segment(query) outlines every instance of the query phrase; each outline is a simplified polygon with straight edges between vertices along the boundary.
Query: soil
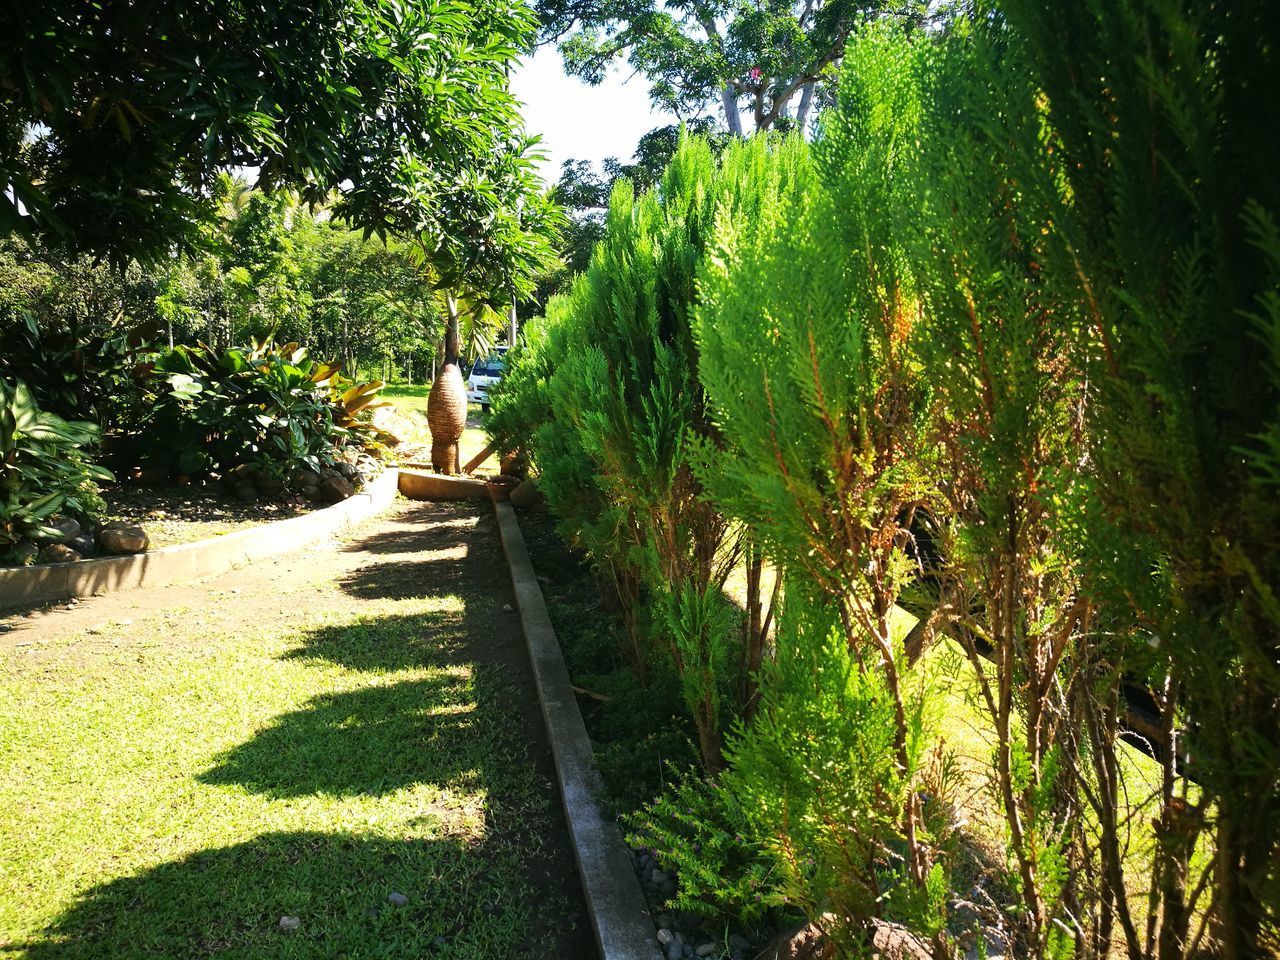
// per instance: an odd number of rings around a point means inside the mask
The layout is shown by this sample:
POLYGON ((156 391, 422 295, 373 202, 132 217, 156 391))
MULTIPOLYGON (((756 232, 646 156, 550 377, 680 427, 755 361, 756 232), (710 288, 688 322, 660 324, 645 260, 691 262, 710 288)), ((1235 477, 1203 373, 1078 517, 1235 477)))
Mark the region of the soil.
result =
POLYGON ((149 536, 151 549, 198 541, 251 527, 263 523, 297 516, 321 506, 302 502, 244 502, 228 498, 224 492, 215 488, 194 486, 151 487, 128 484, 118 484, 104 489, 101 494, 107 505, 104 522, 121 521, 141 525, 149 536))
MULTIPOLYGON (((126 632, 163 622, 168 644, 202 645, 210 635, 235 630, 238 622, 302 621, 319 616, 378 616, 392 601, 410 597, 460 595, 468 602, 464 630, 441 639, 449 654, 507 675, 518 694, 505 708, 516 711, 530 761, 536 766, 555 811, 556 835, 530 840, 525 864, 527 885, 573 904, 573 914, 557 924, 558 958, 594 957, 577 875, 554 786, 555 774, 494 519, 487 503, 433 504, 401 501, 345 539, 320 542, 298 551, 198 582, 142 589, 0 614, 0 649, 24 648, 28 655, 65 658, 91 654, 94 645, 118 645, 126 632)), ((148 503, 168 503, 208 522, 251 522, 269 517, 264 505, 247 505, 241 511, 171 492, 148 503)), ((146 501, 140 498, 132 508, 139 511, 146 501)))

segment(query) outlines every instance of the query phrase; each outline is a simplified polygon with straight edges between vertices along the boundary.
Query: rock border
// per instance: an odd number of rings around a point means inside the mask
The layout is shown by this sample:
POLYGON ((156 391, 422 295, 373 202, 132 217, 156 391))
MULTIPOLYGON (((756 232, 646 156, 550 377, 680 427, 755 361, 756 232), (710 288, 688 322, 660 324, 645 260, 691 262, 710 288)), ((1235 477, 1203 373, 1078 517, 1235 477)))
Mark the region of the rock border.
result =
POLYGON ((397 497, 398 470, 390 467, 359 492, 342 502, 310 513, 192 543, 176 545, 134 555, 97 558, 73 562, 0 569, 0 610, 206 578, 262 559, 294 551, 357 524, 388 507, 397 497))
POLYGON ((628 852, 616 825, 603 817, 596 799, 601 785, 593 753, 556 636, 513 508, 509 502, 494 502, 502 542, 559 783, 562 804, 582 887, 601 960, 662 960, 655 929, 628 852))

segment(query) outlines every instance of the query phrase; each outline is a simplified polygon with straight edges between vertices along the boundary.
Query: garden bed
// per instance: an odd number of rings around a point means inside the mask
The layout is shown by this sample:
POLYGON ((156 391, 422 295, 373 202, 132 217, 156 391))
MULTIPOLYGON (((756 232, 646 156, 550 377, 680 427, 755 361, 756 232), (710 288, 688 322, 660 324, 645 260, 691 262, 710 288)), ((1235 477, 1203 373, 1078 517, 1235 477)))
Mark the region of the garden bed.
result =
POLYGON ((107 505, 104 520, 126 522, 143 526, 147 532, 152 549, 198 541, 246 529, 260 524, 302 515, 321 506, 301 500, 244 502, 230 497, 216 488, 192 486, 152 487, 120 484, 104 488, 101 494, 107 505))
POLYGON ((386 508, 396 497, 398 471, 391 469, 364 486, 360 492, 325 509, 200 540, 122 556, 107 556, 73 562, 49 563, 20 567, 0 567, 0 609, 102 594, 148 586, 190 583, 243 565, 293 551, 319 539, 337 534, 386 508))
MULTIPOLYGON (((624 629, 619 612, 612 609, 592 571, 561 541, 550 514, 527 511, 520 513, 520 525, 561 647, 601 776, 603 791, 599 799, 605 815, 620 821, 626 833, 626 818, 657 797, 664 783, 698 763, 698 752, 674 673, 656 673, 643 688, 620 655, 617 638, 624 629)), ((667 958, 707 957, 734 960, 753 957, 781 931, 800 924, 802 916, 779 915, 752 927, 730 921, 715 920, 673 908, 667 903, 677 890, 678 878, 654 858, 650 850, 630 849, 633 865, 655 922, 662 951, 667 958)))

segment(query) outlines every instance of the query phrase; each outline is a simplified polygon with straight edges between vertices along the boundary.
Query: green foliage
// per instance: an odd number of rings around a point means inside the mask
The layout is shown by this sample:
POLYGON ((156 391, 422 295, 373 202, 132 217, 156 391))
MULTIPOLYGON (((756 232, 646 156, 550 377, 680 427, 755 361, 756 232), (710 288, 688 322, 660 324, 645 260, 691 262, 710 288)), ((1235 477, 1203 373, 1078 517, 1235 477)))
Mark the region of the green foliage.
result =
POLYGON ((1202 800, 1164 790, 1158 886, 1166 900, 1159 942, 1192 941, 1196 935, 1177 880, 1184 849, 1209 816, 1217 858, 1213 931, 1223 955, 1258 956, 1280 944, 1280 865, 1274 855, 1280 843, 1280 669, 1277 664, 1280 504, 1274 490, 1274 441, 1280 416, 1280 377, 1274 347, 1280 189, 1277 184, 1276 100, 1256 95, 1280 77, 1274 10, 1261 1, 1222 6, 1130 0, 1116 5, 1087 3, 1052 18, 1038 5, 1009 0, 1003 5, 1041 91, 1072 201, 1046 254, 1047 268, 1076 277, 1076 295, 1098 340, 1086 369, 1097 400, 1088 407, 1092 483, 1083 509, 1089 586, 1115 617, 1114 651, 1150 678, 1186 730, 1175 747, 1189 753, 1202 800))
POLYGON ((789 907, 770 850, 757 834, 758 814, 749 806, 755 800, 724 781, 708 781, 688 771, 675 777, 649 805, 627 818, 629 844, 654 851, 664 865, 677 871, 680 886, 671 904, 679 909, 710 916, 722 915, 750 925, 761 923, 789 907))
POLYGON ((752 923, 774 909, 801 910, 824 930, 846 957, 862 955, 872 918, 885 916, 931 936, 942 929, 947 887, 940 863, 922 884, 915 882, 904 854, 909 841, 903 830, 902 810, 912 798, 929 739, 923 684, 914 683, 907 699, 908 748, 904 767, 897 747, 896 702, 881 671, 867 669, 851 649, 830 604, 803 601, 790 594, 776 636, 777 658, 767 667, 760 711, 727 748, 728 768, 712 782, 682 777, 630 822, 633 840, 653 849, 661 861, 680 870, 680 906, 702 911, 724 911, 752 923))
POLYGON ((419 369, 429 368, 442 317, 433 275, 416 246, 397 239, 368 239, 286 194, 268 196, 226 176, 217 182, 218 214, 203 224, 205 250, 155 263, 118 267, 82 256, 66 257, 13 238, 0 243, 0 371, 27 381, 42 406, 65 417, 95 420, 109 432, 136 427, 139 393, 129 374, 147 345, 205 343, 218 347, 266 339, 305 342, 315 354, 338 358, 352 376, 361 369, 390 373, 407 360, 419 369))
POLYGON ((629 656, 642 676, 655 654, 675 663, 705 761, 711 770, 719 766, 723 721, 741 708, 733 671, 743 658, 733 653, 732 620, 720 610, 720 590, 739 555, 737 536, 694 479, 691 456, 697 439, 711 437, 690 326, 698 272, 720 208, 750 215, 754 187, 762 170, 803 149, 800 143, 772 145, 765 140, 731 146, 718 161, 705 140, 685 139, 655 189, 638 196, 625 180, 613 188, 603 238, 587 271, 564 297, 552 299, 540 338, 513 356, 508 381, 495 400, 494 434, 506 443, 531 442, 544 491, 571 538, 610 576, 627 610, 629 656))
POLYGON ((344 447, 373 447, 376 437, 366 415, 377 406, 381 382, 355 384, 342 375, 340 365, 314 362, 296 342, 278 347, 266 344, 219 353, 207 347, 178 347, 157 359, 151 374, 159 387, 143 435, 151 444, 142 455, 156 465, 178 474, 223 473, 241 464, 253 464, 284 480, 305 468, 316 472, 333 464, 344 447))
POLYGON ((649 0, 578 0, 542 0, 536 5, 542 19, 544 37, 559 41, 567 73, 598 84, 612 64, 624 56, 634 69, 649 79, 654 104, 678 115, 697 114, 714 100, 724 107, 730 134, 744 133, 738 109, 745 100, 757 131, 794 125, 804 128, 815 100, 815 87, 828 81, 853 29, 876 17, 892 17, 903 22, 920 23, 928 16, 927 6, 913 1, 860 3, 838 0, 819 4, 774 0, 762 3, 739 0, 703 0, 673 5, 649 0))
POLYGON ((921 500, 925 485, 921 473, 928 398, 909 350, 919 309, 912 296, 898 221, 914 184, 900 173, 902 151, 913 150, 912 55, 904 42, 868 37, 850 53, 858 62, 846 70, 839 110, 824 115, 823 133, 810 158, 802 143, 790 143, 754 184, 760 200, 746 211, 723 210, 702 278, 695 328, 701 359, 699 369, 723 443, 704 450, 698 477, 724 510, 748 525, 772 558, 834 597, 853 597, 863 588, 869 551, 880 549, 893 593, 907 573, 894 539, 901 513, 921 500))
POLYGON ((6 119, 0 136, 1 228, 34 233, 120 259, 160 257, 174 245, 199 245, 197 226, 214 205, 211 189, 221 169, 234 165, 258 168, 264 187, 297 187, 309 203, 324 202, 334 188, 342 192, 341 213, 362 229, 421 237, 453 267, 469 269, 482 262, 515 272, 541 239, 528 227, 547 213, 530 183, 528 158, 505 74, 534 27, 532 14, 521 2, 450 0, 408 5, 387 0, 331 0, 321 3, 238 0, 217 6, 122 3, 87 5, 69 0, 6 10, 0 21, 0 102, 6 119))
POLYGON ((113 479, 107 471, 85 461, 86 449, 98 439, 98 428, 88 423, 67 421, 39 408, 24 382, 0 379, 0 549, 6 549, 18 542, 50 534, 49 520, 57 516, 71 516, 85 520, 93 519, 102 506, 94 481, 113 479))
POLYGON ((957 36, 931 57, 924 93, 928 122, 919 178, 930 186, 919 202, 913 265, 925 304, 921 354, 936 400, 931 436, 938 446, 945 520, 939 532, 952 615, 948 628, 966 650, 983 709, 996 732, 991 789, 1007 825, 1010 872, 1023 934, 1035 956, 1066 956, 1075 949, 1057 930, 1076 909, 1069 876, 1081 867, 1080 781, 1073 774, 1080 750, 1069 718, 1076 707, 1084 612, 1076 559, 1060 533, 1069 504, 1079 497, 1084 450, 1079 414, 1087 399, 1083 364, 1089 343, 1073 276, 1045 265, 1059 211, 1067 200, 1062 173, 1027 66, 995 28, 980 23, 972 34, 957 36))
POLYGON ((850 952, 867 937, 872 919, 896 908, 931 937, 941 929, 944 903, 931 893, 945 874, 910 787, 922 745, 894 605, 914 575, 908 525, 913 512, 931 501, 928 393, 916 358, 919 313, 900 222, 914 199, 910 165, 919 141, 918 55, 914 47, 894 31, 870 29, 849 48, 837 108, 826 114, 811 158, 799 143, 756 179, 756 201, 747 211, 723 210, 703 274, 695 322, 700 368, 719 436, 701 447, 697 473, 709 496, 754 536, 773 562, 785 569, 789 593, 779 618, 778 664, 763 674, 761 710, 733 750, 724 789, 750 791, 750 807, 770 790, 787 799, 760 827, 786 880, 787 896, 850 952), (852 751, 878 756, 885 769, 828 772, 852 751), (828 703, 800 684, 806 669, 826 670, 838 671, 825 685, 828 703), (876 863, 886 846, 895 846, 901 871, 888 879, 876 863), (857 787, 857 777, 889 776, 883 792, 857 787), (856 842, 842 833, 850 822, 859 826, 856 842), (856 681, 838 672, 857 663, 856 681), (830 786, 831 779, 849 782, 845 793, 830 786), (839 649, 827 634, 838 623, 839 649), (799 643, 803 656, 783 647, 799 643))

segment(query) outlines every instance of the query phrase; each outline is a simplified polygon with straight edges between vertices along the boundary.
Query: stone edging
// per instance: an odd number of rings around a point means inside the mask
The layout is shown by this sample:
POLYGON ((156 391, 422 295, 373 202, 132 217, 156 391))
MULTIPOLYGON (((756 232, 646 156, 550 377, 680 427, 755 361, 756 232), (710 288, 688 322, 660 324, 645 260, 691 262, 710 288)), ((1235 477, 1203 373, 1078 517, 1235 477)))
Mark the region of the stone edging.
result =
POLYGON ((559 782, 564 813, 601 960, 662 960, 651 918, 628 852, 616 825, 602 817, 597 801, 600 781, 593 754, 553 626, 512 506, 506 502, 495 502, 495 510, 531 664, 559 782))
POLYGON ((397 495, 398 471, 390 467, 360 492, 340 503, 303 515, 188 544, 180 544, 139 554, 0 570, 0 609, 102 594, 124 590, 198 580, 272 556, 290 552, 355 525, 389 506, 397 495))

